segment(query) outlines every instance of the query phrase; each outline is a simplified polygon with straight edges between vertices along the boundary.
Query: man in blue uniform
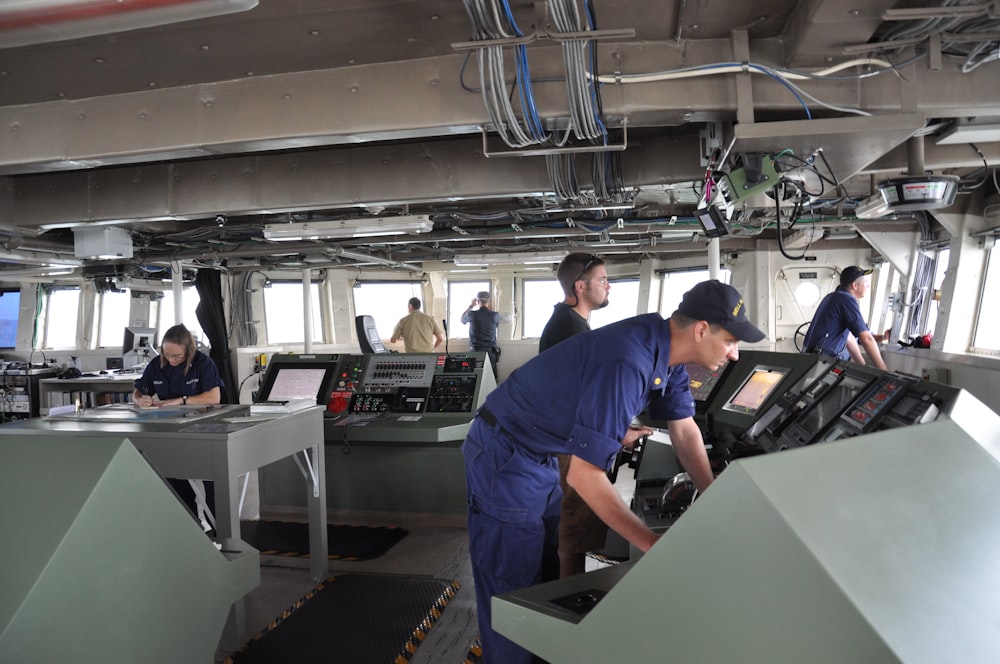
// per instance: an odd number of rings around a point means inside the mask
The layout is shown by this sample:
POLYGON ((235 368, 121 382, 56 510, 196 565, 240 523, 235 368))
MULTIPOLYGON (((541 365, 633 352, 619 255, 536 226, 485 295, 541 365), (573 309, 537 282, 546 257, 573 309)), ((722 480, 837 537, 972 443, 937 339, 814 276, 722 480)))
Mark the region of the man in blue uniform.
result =
POLYGON ((558 563, 556 554, 561 491, 555 454, 571 454, 567 481, 606 524, 644 552, 659 538, 626 506, 608 478, 607 471, 623 445, 632 445, 644 431, 629 427, 633 419, 652 402, 650 416, 667 421, 673 447, 698 488, 711 482, 711 471, 700 431, 693 419, 694 405, 684 364, 693 362, 715 371, 726 359, 737 360, 739 341, 759 342, 765 335, 749 322, 742 296, 731 286, 713 280, 700 283, 685 295, 677 311, 666 321, 656 313, 639 316, 561 341, 514 371, 487 399, 474 420, 463 445, 467 480, 470 551, 476 588, 478 619, 485 660, 491 664, 516 664, 533 660, 531 654, 492 630, 490 597, 557 577, 558 563))
POLYGON ((487 352, 490 356, 495 379, 497 375, 497 367, 500 355, 500 350, 497 343, 497 330, 500 320, 500 314, 489 308, 490 295, 489 291, 481 291, 462 315, 461 319, 463 324, 470 324, 470 350, 487 352))
POLYGON ((839 288, 825 296, 816 310, 803 342, 802 352, 821 354, 844 359, 851 359, 860 364, 866 364, 858 345, 863 346, 872 362, 877 368, 885 370, 886 366, 879 349, 878 344, 868 327, 860 311, 859 300, 864 297, 869 287, 867 276, 873 272, 853 265, 844 269, 840 276, 839 288))

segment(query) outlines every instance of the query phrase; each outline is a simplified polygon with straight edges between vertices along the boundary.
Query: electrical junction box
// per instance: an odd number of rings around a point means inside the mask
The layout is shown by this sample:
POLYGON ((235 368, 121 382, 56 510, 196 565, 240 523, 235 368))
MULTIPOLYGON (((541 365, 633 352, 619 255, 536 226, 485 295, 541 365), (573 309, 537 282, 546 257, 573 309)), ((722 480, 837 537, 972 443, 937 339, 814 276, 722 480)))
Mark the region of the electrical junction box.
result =
POLYGON ((768 155, 759 155, 759 161, 755 159, 753 167, 743 166, 732 170, 718 181, 727 202, 734 203, 763 192, 776 186, 779 181, 773 159, 768 155))
POLYGON ((111 226, 103 226, 94 228, 74 228, 74 253, 77 258, 106 259, 130 258, 134 255, 131 235, 123 228, 111 226))

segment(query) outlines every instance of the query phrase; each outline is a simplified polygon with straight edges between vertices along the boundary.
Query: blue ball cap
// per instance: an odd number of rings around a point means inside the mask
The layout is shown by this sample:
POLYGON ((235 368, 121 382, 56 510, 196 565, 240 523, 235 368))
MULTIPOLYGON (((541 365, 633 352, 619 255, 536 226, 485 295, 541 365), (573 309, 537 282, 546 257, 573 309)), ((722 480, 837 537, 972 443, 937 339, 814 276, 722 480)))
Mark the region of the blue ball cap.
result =
POLYGON ((695 320, 703 320, 713 324, 718 324, 742 341, 753 343, 763 340, 766 335, 748 320, 745 303, 739 292, 733 287, 714 279, 699 283, 684 295, 678 309, 680 313, 695 320))
POLYGON ((873 270, 871 269, 865 270, 855 265, 850 265, 841 272, 840 279, 840 287, 846 287, 861 277, 872 274, 873 270))

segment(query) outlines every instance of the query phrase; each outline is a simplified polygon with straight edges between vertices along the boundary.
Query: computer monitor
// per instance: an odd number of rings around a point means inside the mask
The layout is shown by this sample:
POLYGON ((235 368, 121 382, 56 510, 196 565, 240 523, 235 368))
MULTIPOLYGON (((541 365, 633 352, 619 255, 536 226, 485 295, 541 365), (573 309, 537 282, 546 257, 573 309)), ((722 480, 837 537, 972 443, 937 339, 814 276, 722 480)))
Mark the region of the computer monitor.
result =
POLYGON ((712 371, 697 364, 691 363, 685 365, 690 381, 690 388, 692 396, 696 404, 706 404, 710 399, 729 363, 728 359, 723 365, 716 370, 712 371))
POLYGON ((336 373, 336 361, 276 361, 272 359, 260 388, 256 401, 288 401, 298 399, 312 399, 318 404, 326 405, 336 373))
POLYGON ((723 410, 749 415, 755 415, 774 392, 785 377, 790 371, 790 367, 780 367, 757 365, 723 406, 723 410))
POLYGON ((157 355, 156 348, 156 328, 130 326, 125 328, 123 345, 122 349, 123 363, 127 366, 131 364, 144 364, 157 355))

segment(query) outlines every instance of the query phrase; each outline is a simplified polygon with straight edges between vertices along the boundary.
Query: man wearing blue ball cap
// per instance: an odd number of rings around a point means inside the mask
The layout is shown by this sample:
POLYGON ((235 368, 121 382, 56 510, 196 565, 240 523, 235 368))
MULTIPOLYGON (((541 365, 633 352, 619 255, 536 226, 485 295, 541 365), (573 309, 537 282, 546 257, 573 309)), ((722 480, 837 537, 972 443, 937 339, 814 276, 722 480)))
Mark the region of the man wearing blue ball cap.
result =
POLYGON ((853 265, 841 271, 839 288, 825 296, 818 306, 803 342, 802 352, 821 354, 846 360, 850 359, 864 366, 865 361, 859 346, 863 347, 874 365, 883 371, 887 368, 879 350, 878 343, 869 329, 860 310, 859 301, 867 293, 869 286, 867 277, 873 272, 853 265))
POLYGON ((698 490, 705 490, 714 479, 700 431, 693 418, 694 406, 685 364, 693 362, 714 371, 727 360, 737 361, 739 342, 760 342, 766 335, 750 322, 743 298, 734 287, 713 280, 700 283, 685 294, 677 310, 665 321, 658 313, 637 316, 561 341, 514 371, 488 398, 478 413, 462 446, 466 472, 470 547, 484 660, 491 664, 531 663, 532 654, 491 629, 491 597, 558 577, 558 526, 561 498, 557 454, 571 454, 567 482, 608 526, 644 552, 659 538, 627 507, 606 474, 622 447, 630 447, 650 429, 632 426, 633 418, 648 407, 651 417, 668 421, 671 444, 698 490))

